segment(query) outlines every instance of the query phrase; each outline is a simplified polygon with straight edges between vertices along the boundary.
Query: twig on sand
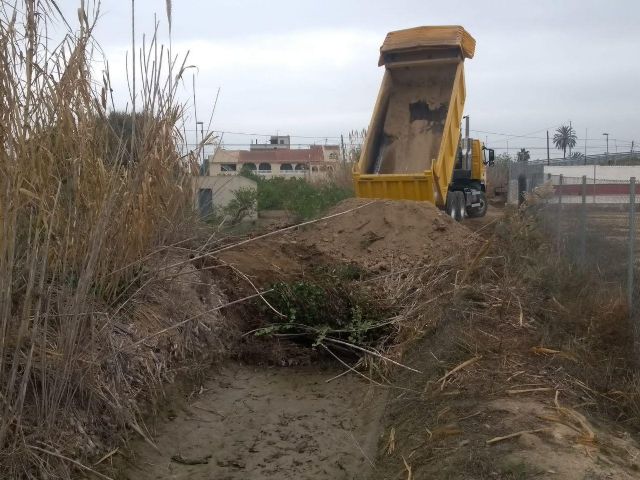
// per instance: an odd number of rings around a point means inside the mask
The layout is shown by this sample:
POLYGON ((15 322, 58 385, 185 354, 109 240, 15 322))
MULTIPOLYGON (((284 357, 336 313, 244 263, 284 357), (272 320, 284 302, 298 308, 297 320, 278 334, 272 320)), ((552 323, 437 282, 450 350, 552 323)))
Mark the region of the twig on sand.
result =
MULTIPOLYGON (((343 373, 353 372, 360 376, 366 380, 380 387, 384 387, 384 385, 376 381, 360 372, 353 367, 350 366, 336 355, 325 345, 321 343, 320 345, 331 355, 339 362, 349 370, 343 373)), ((332 380, 339 377, 333 377, 325 382, 329 382, 332 380)), ((337 376, 341 376, 341 374, 337 376)))
POLYGON ((116 447, 116 448, 112 450, 99 459, 95 464, 94 462, 94 466, 96 466, 103 462, 109 458, 114 455, 119 451, 119 447, 116 447))
POLYGON ((375 470, 375 466, 373 462, 367 455, 351 431, 349 433, 353 441, 356 446, 360 451, 363 456, 368 462, 373 469, 375 470))
POLYGON ((405 467, 407 471, 407 476, 406 480, 412 480, 413 478, 412 473, 412 469, 411 467, 407 462, 403 455, 402 458, 405 467))
POLYGON ((382 355, 375 351, 361 347, 357 345, 328 337, 327 336, 324 340, 328 341, 348 347, 353 348, 377 357, 381 359, 411 371, 421 374, 422 372, 411 367, 402 364, 382 355))
POLYGON ((113 478, 105 475, 83 464, 78 461, 58 453, 35 446, 31 445, 27 445, 28 448, 35 450, 71 463, 80 468, 91 473, 104 480, 113 480, 113 478))
POLYGON ((443 390, 447 378, 456 372, 469 366, 483 358, 482 355, 479 355, 474 357, 463 362, 448 372, 435 383, 441 383, 441 390, 443 390))
POLYGON ((552 391, 555 389, 553 388, 546 387, 543 387, 539 388, 524 389, 510 390, 506 390, 507 395, 515 395, 525 393, 543 392, 552 391))
POLYGON ((518 431, 508 435, 496 437, 486 441, 486 444, 489 445, 502 441, 516 437, 519 437, 520 435, 527 434, 537 433, 549 430, 549 428, 538 428, 540 429, 518 431))

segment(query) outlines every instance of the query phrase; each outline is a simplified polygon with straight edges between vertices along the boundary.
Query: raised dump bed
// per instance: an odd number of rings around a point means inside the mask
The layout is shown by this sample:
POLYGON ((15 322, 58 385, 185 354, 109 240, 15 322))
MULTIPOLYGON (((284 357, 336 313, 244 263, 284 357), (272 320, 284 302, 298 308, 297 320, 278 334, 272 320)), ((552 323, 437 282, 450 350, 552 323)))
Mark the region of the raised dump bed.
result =
POLYGON ((473 57, 476 42, 461 26, 421 27, 389 33, 381 48, 380 65, 385 65, 385 73, 359 162, 353 171, 357 197, 421 200, 444 206, 449 185, 452 181, 460 137, 460 126, 465 98, 464 59, 473 57))

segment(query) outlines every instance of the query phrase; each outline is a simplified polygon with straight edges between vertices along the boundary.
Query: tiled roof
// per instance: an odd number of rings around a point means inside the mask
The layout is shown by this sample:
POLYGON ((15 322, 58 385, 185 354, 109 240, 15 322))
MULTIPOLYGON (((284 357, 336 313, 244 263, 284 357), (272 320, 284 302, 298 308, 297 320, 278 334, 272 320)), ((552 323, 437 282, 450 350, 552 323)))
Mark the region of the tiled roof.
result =
POLYGON ((238 163, 253 163, 258 164, 263 162, 270 163, 291 163, 314 162, 323 162, 324 158, 323 154, 322 147, 318 146, 313 146, 308 149, 279 149, 259 151, 239 151, 238 163))

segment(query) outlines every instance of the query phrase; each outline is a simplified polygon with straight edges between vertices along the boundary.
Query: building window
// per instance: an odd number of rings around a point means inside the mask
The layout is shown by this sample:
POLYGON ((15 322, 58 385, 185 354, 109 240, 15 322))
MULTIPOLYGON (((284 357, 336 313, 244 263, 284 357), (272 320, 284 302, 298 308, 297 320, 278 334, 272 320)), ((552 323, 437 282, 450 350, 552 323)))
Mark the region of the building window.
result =
POLYGON ((337 154, 334 152, 333 152, 329 154, 329 159, 333 160, 337 160, 337 154))
POLYGON ((224 163, 222 164, 221 165, 221 172, 236 172, 237 166, 236 164, 228 163, 224 163))
POLYGON ((255 171, 256 169, 256 165, 253 163, 245 163, 242 168, 245 168, 251 171, 255 171))
POLYGON ((293 167, 292 165, 288 163, 285 163, 281 165, 280 169, 281 171, 285 171, 290 172, 288 171, 293 171, 293 167))
POLYGON ((306 171, 307 169, 307 165, 305 164, 298 164, 295 166, 295 170, 298 171, 306 171))
POLYGON ((267 163, 260 163, 258 169, 261 172, 271 172, 271 164, 267 163))

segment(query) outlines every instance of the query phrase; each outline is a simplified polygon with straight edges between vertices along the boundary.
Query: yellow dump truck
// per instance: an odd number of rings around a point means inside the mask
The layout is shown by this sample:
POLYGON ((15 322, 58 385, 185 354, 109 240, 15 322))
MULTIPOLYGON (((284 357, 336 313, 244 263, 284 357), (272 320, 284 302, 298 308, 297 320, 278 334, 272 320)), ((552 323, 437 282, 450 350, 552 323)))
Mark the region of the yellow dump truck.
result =
POLYGON ((486 166, 493 163, 494 150, 485 148, 479 140, 469 138, 469 118, 466 116, 466 135, 461 139, 461 126, 465 98, 464 59, 474 57, 475 39, 461 26, 434 26, 413 28, 389 33, 380 50, 379 66, 385 66, 385 73, 359 161, 354 168, 355 191, 357 197, 426 201, 436 204, 458 221, 467 216, 483 216, 487 211, 486 190, 486 166))

